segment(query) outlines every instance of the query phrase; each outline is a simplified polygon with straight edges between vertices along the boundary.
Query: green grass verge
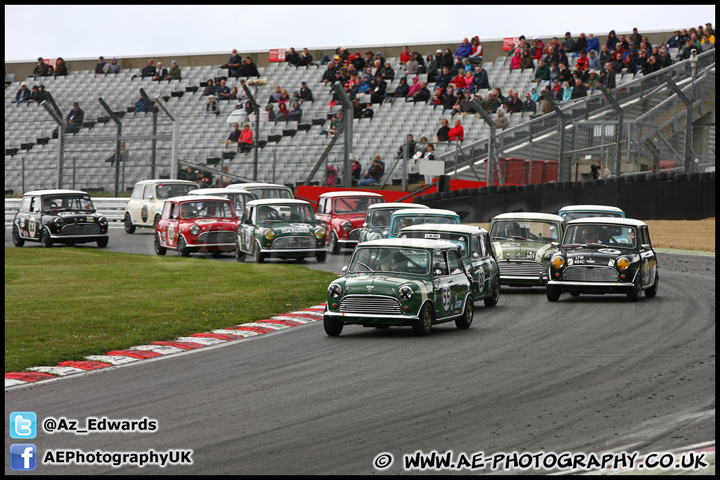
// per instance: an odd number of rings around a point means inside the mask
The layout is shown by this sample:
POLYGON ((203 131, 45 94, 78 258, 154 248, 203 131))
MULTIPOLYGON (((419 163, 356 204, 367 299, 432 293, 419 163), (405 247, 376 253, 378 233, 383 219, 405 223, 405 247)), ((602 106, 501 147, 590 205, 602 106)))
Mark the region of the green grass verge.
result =
POLYGON ((310 270, 300 265, 221 262, 171 256, 163 257, 127 254, 86 249, 23 249, 5 248, 5 371, 20 371, 31 366, 51 366, 65 360, 81 360, 88 355, 100 355, 109 351, 232 326, 325 302, 327 285, 338 276, 329 272, 310 270))

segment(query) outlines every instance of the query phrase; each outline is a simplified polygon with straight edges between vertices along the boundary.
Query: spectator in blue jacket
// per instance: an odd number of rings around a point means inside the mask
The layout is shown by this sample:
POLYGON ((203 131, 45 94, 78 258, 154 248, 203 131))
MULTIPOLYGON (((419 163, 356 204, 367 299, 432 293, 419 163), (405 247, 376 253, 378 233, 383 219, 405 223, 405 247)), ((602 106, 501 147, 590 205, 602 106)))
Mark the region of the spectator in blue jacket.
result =
POLYGON ((684 37, 681 35, 680 30, 675 30, 674 34, 669 39, 667 42, 668 46, 668 48, 679 48, 684 45, 684 37))
POLYGON ((472 47, 470 43, 468 37, 464 38, 462 43, 456 50, 454 55, 456 58, 460 58, 464 59, 470 56, 472 52, 472 47))
POLYGON ((588 36, 587 42, 587 46, 586 50, 589 51, 595 51, 597 55, 598 54, 600 50, 600 46, 599 39, 594 36, 591 32, 588 36))
POLYGON ((471 84, 474 88, 475 93, 480 89, 490 89, 489 81, 488 77, 487 72, 482 66, 477 66, 475 69, 475 74, 471 84))

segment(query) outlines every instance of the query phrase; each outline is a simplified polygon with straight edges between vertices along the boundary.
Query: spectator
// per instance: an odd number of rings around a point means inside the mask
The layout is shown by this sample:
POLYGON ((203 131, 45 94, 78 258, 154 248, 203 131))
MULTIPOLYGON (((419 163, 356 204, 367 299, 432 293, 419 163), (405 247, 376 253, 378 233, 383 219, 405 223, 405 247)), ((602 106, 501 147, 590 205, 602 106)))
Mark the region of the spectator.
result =
POLYGON ((106 63, 103 56, 100 56, 95 68, 95 74, 100 74, 104 75, 106 73, 105 68, 107 64, 106 63))
POLYGON ((475 75, 473 76, 471 84, 474 92, 477 92, 481 89, 490 89, 490 86, 487 72, 481 65, 475 66, 475 75))
POLYGON ((456 88, 461 89, 465 89, 467 86, 467 81, 465 75, 465 70, 461 70, 457 72, 457 75, 453 78, 451 82, 456 88))
POLYGON ((522 110, 523 103, 521 99, 520 99, 518 95, 518 91, 514 91, 511 98, 509 100, 507 105, 508 111, 511 114, 516 113, 520 113, 522 110))
POLYGON ((620 73, 625 66, 625 64, 623 61, 622 57, 622 53, 616 51, 616 54, 615 59, 611 64, 613 69, 616 73, 620 73))
MULTIPOLYGON (((120 162, 126 164, 129 157, 129 153, 126 147, 125 142, 121 142, 120 149, 120 162)), ((113 167, 116 159, 116 153, 113 153, 109 158, 104 161, 109 164, 113 167)), ((179 164, 177 168, 180 168, 179 164)))
POLYGON ((481 64, 483 60, 482 53, 483 55, 483 46, 480 41, 478 36, 474 36, 471 41, 471 53, 469 57, 468 57, 471 63, 476 64, 478 63, 481 64))
POLYGON ((223 100, 230 100, 231 92, 230 88, 226 86, 226 81, 224 78, 220 80, 220 85, 217 87, 214 95, 218 101, 223 100))
POLYGON ((702 36, 701 43, 701 48, 702 52, 704 52, 709 51, 709 50, 714 48, 714 42, 711 42, 709 37, 706 33, 702 36))
POLYGON ((590 94, 592 94, 596 88, 600 80, 598 73, 598 70, 592 69, 589 72, 589 76, 587 80, 587 87, 590 94))
POLYGON ((589 50, 588 53, 588 70, 592 69, 599 70, 602 68, 602 64, 599 59, 594 50, 589 50))
POLYGON ((411 56, 410 50, 409 50, 408 46, 403 46, 402 49, 400 56, 400 64, 405 64, 410 60, 411 56))
POLYGON ((26 82, 22 82, 20 88, 16 94, 15 100, 10 103, 26 103, 29 101, 31 94, 31 90, 28 89, 26 82))
POLYGON ((463 59, 470 56, 472 52, 472 47, 468 39, 469 38, 464 38, 462 42, 455 52, 454 56, 457 58, 463 59))
POLYGON ((77 127, 77 128, 81 127, 84 119, 84 111, 80 107, 78 102, 74 102, 72 110, 69 113, 66 119, 68 127, 77 127))
POLYGON ((442 95, 441 99, 443 107, 443 111, 447 110, 451 110, 456 102, 456 97, 454 88, 453 84, 449 84, 442 95))
POLYGON ((450 49, 446 49, 440 60, 439 65, 441 67, 447 67, 448 69, 452 68, 455 63, 455 60, 450 49))
POLYGON ((45 63, 43 57, 38 57, 37 63, 33 70, 32 77, 36 78, 39 76, 47 76, 50 74, 49 69, 49 65, 45 63))
POLYGON ((344 115, 342 110, 339 110, 331 122, 329 130, 321 130, 320 135, 329 135, 327 134, 338 135, 344 133, 345 123, 344 115))
POLYGON ((291 121, 295 121, 300 122, 302 118, 302 114, 303 114, 302 110, 300 107, 300 102, 295 101, 292 105, 293 109, 289 112, 288 116, 288 120, 291 121))
POLYGON ((553 111, 553 110, 549 102, 543 100, 542 102, 542 106, 541 110, 540 115, 544 115, 549 113, 553 111))
POLYGON ((287 89, 282 89, 281 96, 277 103, 281 104, 283 103, 287 105, 291 99, 289 93, 287 89))
POLYGON ((40 103, 39 100, 40 96, 39 89, 37 85, 33 85, 31 89, 30 96, 27 102, 40 103))
POLYGON ((391 62, 385 62, 384 66, 380 69, 380 73, 384 80, 391 81, 393 80, 395 76, 395 72, 390 63, 391 62))
POLYGON ((313 94, 311 90, 307 85, 307 81, 302 81, 301 84, 300 94, 300 98, 304 101, 313 101, 313 94))
POLYGON ((448 125, 448 120, 444 118, 441 121, 441 126, 438 130, 434 138, 435 143, 449 141, 449 136, 450 128, 448 125))
POLYGON ((435 81, 436 87, 442 86, 446 87, 450 84, 454 76, 450 74, 449 67, 446 66, 442 68, 442 74, 436 77, 435 81))
POLYGON ((296 66, 300 60, 300 56, 295 50, 292 46, 286 55, 285 60, 289 65, 296 66))
POLYGON ((300 59, 299 60, 295 66, 299 67, 304 66, 309 67, 307 66, 313 65, 313 58, 308 49, 303 47, 303 51, 300 55, 300 59))
POLYGON ((587 96, 587 87, 583 84, 582 80, 578 78, 575 82, 571 96, 572 99, 582 98, 587 96))
POLYGON ((454 120, 454 127, 449 130, 448 135, 448 139, 450 142, 457 141, 462 142, 464 137, 464 130, 459 119, 454 120))
POLYGON ((562 85, 559 78, 556 78, 553 82, 552 91, 552 95, 554 100, 557 101, 561 101, 562 99, 563 90, 562 85))
POLYGON ((563 82, 563 86, 562 101, 568 101, 572 99, 573 88, 568 81, 564 81, 566 82, 563 82))
POLYGON ((229 114, 227 118, 226 123, 241 123, 245 121, 247 117, 247 112, 243 106, 244 105, 240 102, 236 104, 236 105, 234 110, 229 114))
MULTIPOLYGON (((536 104, 532 97, 531 93, 526 93, 526 99, 522 103, 521 111, 523 116, 527 115, 535 115, 536 111, 536 104)), ((532 87, 535 88, 537 87, 532 87)))
POLYGON ((376 76, 374 87, 371 91, 371 103, 382 103, 386 95, 387 83, 379 72, 376 76))
POLYGON ((245 61, 244 67, 241 76, 249 77, 251 76, 256 77, 260 77, 259 71, 258 71, 256 66, 253 62, 252 58, 248 56, 245 61))
POLYGON ((56 64, 54 76, 65 76, 69 73, 68 72, 67 66, 62 57, 58 57, 56 60, 56 64))
POLYGON ((471 100, 472 102, 472 94, 469 89, 464 91, 464 96, 459 99, 453 107, 453 111, 452 115, 458 114, 462 115, 475 113, 472 107, 471 100))
POLYGON ((583 74, 589 70, 589 59, 585 50, 579 51, 579 56, 576 62, 576 71, 583 73, 583 74))
POLYGON ((271 104, 270 104, 265 107, 265 111, 268 112, 268 120, 270 121, 274 121, 275 119, 275 115, 274 106, 271 104))
POLYGON ((327 68, 322 77, 322 82, 324 83, 328 83, 332 84, 335 80, 336 76, 335 71, 336 69, 334 61, 330 61, 327 65, 327 68))
POLYGON ((407 138, 407 142, 404 142, 399 148, 396 155, 396 158, 399 159, 403 158, 404 154, 404 151, 406 143, 409 145, 408 154, 408 158, 412 158, 415 153, 416 149, 416 143, 412 134, 408 134, 406 138, 407 138))
POLYGON ((120 66, 118 63, 116 58, 113 58, 109 64, 105 64, 104 69, 105 74, 116 74, 120 72, 120 66))
POLYGON ((135 102, 135 108, 134 113, 146 113, 149 109, 149 103, 147 97, 141 93, 140 96, 139 100, 135 102))
POLYGON ((538 68, 536 69, 534 74, 534 78, 531 82, 538 84, 542 81, 550 81, 550 68, 548 67, 543 59, 540 59, 538 68))
POLYGON ((200 97, 213 95, 214 96, 216 92, 216 88, 212 79, 209 79, 200 97))
POLYGON ((362 174, 362 169, 361 165, 357 159, 351 153, 351 159, 352 163, 351 170, 352 182, 353 186, 357 185, 357 182, 360 178, 361 172, 362 174))
POLYGON ((576 44, 574 40, 573 40, 570 32, 566 32, 564 40, 561 45, 562 45, 564 50, 567 52, 574 52, 575 50, 575 46, 576 44))
POLYGON ((380 165, 379 155, 376 156, 363 180, 359 180, 357 183, 357 186, 364 186, 371 185, 379 183, 382 175, 382 168, 380 165))
POLYGON ((597 54, 596 55, 600 53, 600 48, 599 39, 594 36, 591 32, 588 36, 586 49, 588 52, 593 51, 597 54))
POLYGON ((289 114, 290 113, 285 102, 281 103, 279 103, 278 107, 278 111, 274 119, 275 122, 283 121, 283 122, 288 120, 289 114))
MULTIPOLYGON (((433 143, 429 143, 426 148, 425 154, 424 152, 423 159, 428 160, 436 160, 437 158, 435 153, 435 149, 433 143)), ((425 173, 424 178, 425 184, 427 185, 431 184, 433 180, 433 176, 425 173)))
POLYGON ((227 145, 234 143, 238 143, 240 139, 242 133, 240 129, 239 123, 235 122, 237 123, 233 123, 233 130, 229 135, 227 139, 224 143, 227 145))
POLYGON ((438 75, 438 60, 434 56, 430 54, 431 55, 427 55, 426 60, 425 67, 427 75, 427 79, 429 83, 434 82, 438 75))
POLYGON ((222 169, 223 175, 218 176, 216 180, 215 186, 219 188, 224 188, 233 183, 233 179, 227 175, 225 175, 229 173, 229 167, 225 164, 222 169))
POLYGON ((505 115, 505 111, 501 108, 500 107, 497 111, 497 116, 494 120, 494 121, 496 128, 505 130, 504 129, 509 125, 509 121, 508 119, 505 115))
POLYGON ((361 113, 361 118, 373 118, 374 114, 374 112, 372 109, 372 105, 371 103, 367 103, 361 113))
POLYGON ((456 76, 457 75, 459 71, 463 71, 465 70, 465 66, 462 58, 458 57, 457 62, 453 64, 450 68, 450 74, 454 76, 456 76))
POLYGON ((603 45, 601 49, 600 53, 598 56, 599 61, 603 65, 614 60, 614 57, 612 52, 608 46, 607 45, 603 45))
POLYGON ((206 112, 205 117, 209 116, 210 115, 219 115, 220 111, 218 102, 216 102, 216 97, 212 95, 208 96, 208 102, 206 105, 206 112))
POLYGON ((566 64, 561 63, 559 64, 558 73, 558 78, 559 78, 561 82, 566 81, 570 81, 572 74, 568 68, 567 69, 566 64))
POLYGON ((276 103, 281 99, 282 95, 282 93, 280 85, 276 85, 272 94, 270 94, 268 101, 268 103, 276 103))
POLYGON ((419 66, 419 64, 417 60, 415 55, 412 55, 409 60, 405 63, 405 75, 414 75, 418 74, 419 66))
POLYGON ((181 79, 181 69, 178 65, 176 60, 173 60, 171 64, 171 68, 170 68, 168 73, 169 74, 164 77, 162 77, 166 80, 176 80, 180 81, 181 79))
POLYGON ((252 149, 253 143, 253 133, 248 123, 245 123, 241 132, 238 143, 238 148, 243 152, 247 153, 252 149))
MULTIPOLYGON (((587 51, 588 39, 586 38, 584 33, 581 33, 577 40, 575 42, 575 46, 572 52, 575 52, 575 55, 573 55, 573 58, 575 58, 579 52, 584 50, 587 51)), ((565 51, 570 51, 570 50, 565 49, 567 50, 565 51)))
POLYGON ((40 84, 39 87, 39 94, 38 103, 42 103, 43 101, 47 100, 48 96, 48 92, 46 91, 45 86, 44 84, 40 84))
POLYGON ((542 57, 542 47, 540 47, 540 43, 538 39, 534 39, 532 42, 532 46, 530 49, 530 55, 534 60, 538 60, 539 61, 542 57))
POLYGON ((497 111, 501 104, 500 100, 493 95, 495 93, 489 92, 486 100, 481 103, 482 107, 489 113, 494 113, 497 111))
POLYGON ((154 64, 154 60, 149 58, 147 66, 142 69, 141 76, 143 78, 150 77, 154 77, 156 73, 157 70, 154 64))
POLYGON ((555 48, 551 45, 549 45, 547 50, 547 54, 543 57, 543 59, 547 65, 551 65, 553 62, 558 63, 559 63, 559 55, 556 53, 555 48))
POLYGON ((521 61, 519 67, 521 71, 528 68, 532 70, 534 69, 534 63, 533 59, 530 54, 530 52, 527 48, 526 50, 523 50, 522 55, 521 61))
POLYGON ((605 44, 608 48, 611 51, 615 49, 617 44, 619 40, 616 35, 615 30, 611 30, 608 35, 608 37, 605 44))

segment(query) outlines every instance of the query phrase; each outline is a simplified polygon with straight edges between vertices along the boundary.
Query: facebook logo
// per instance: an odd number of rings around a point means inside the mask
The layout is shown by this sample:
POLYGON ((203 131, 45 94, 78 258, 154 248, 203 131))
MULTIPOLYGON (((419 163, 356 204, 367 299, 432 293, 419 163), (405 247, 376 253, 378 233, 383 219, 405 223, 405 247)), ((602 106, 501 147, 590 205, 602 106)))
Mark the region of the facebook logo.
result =
POLYGON ((10 416, 10 437, 16 439, 34 439, 36 435, 37 418, 35 412, 12 412, 10 416))
POLYGON ((37 446, 33 444, 12 444, 10 447, 10 466, 12 470, 21 471, 30 471, 36 469, 37 446))

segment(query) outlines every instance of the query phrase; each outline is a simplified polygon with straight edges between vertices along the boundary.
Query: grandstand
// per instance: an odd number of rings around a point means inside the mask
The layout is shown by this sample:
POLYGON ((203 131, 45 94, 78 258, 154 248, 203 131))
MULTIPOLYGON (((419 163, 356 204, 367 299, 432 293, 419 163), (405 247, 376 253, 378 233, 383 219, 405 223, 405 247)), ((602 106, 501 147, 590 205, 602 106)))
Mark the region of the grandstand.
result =
MULTIPOLYGON (((281 62, 259 67, 261 76, 268 84, 250 89, 262 108, 276 84, 293 92, 306 80, 314 95, 314 102, 303 102, 301 122, 270 122, 261 115, 257 178, 254 178, 254 152, 234 154, 234 158, 222 158, 223 142, 233 128, 226 120, 236 101, 221 102, 221 115, 205 116, 206 97, 201 97, 203 81, 228 75, 218 64, 183 67, 181 81, 155 81, 139 78, 141 68, 126 69, 117 75, 95 75, 93 70, 71 71, 70 76, 28 79, 28 85, 44 83, 64 117, 76 100, 86 113, 81 131, 65 135, 62 187, 113 191, 115 170, 107 160, 114 154, 117 127, 98 101, 100 97, 121 117, 123 138, 130 154, 120 182, 122 191, 130 189, 137 180, 170 176, 172 121, 161 111, 157 114, 132 112, 142 87, 152 100, 158 96, 166 100, 168 108, 178 116, 177 157, 181 165, 211 166, 219 170, 225 164, 234 177, 292 185, 303 183, 331 141, 319 132, 329 126, 328 117, 340 109, 339 105, 329 107, 333 90, 320 82, 326 67, 297 68, 281 62)), ((619 117, 598 89, 589 97, 561 104, 566 129, 572 129, 561 153, 560 115, 554 112, 536 119, 512 114, 509 127, 490 138, 491 129, 480 117, 462 116, 466 137, 461 146, 446 143, 437 146, 451 176, 484 182, 484 161, 493 149, 501 155, 538 160, 558 160, 569 151, 579 150, 565 159, 574 167, 597 161, 615 166, 615 158, 622 154, 622 173, 640 172, 654 161, 644 144, 648 138, 656 144, 665 159, 683 161, 686 109, 676 93, 664 82, 670 77, 699 104, 693 107, 693 123, 708 115, 711 103, 712 116, 696 154, 714 166, 714 49, 702 55, 695 74, 699 81, 691 87, 693 73, 682 63, 645 79, 627 72, 618 76, 617 100, 624 102, 623 115, 626 130, 621 150, 612 146, 619 117), (645 125, 645 133, 639 136, 631 130, 645 125)), ((5 188, 19 194, 22 190, 57 187, 59 140, 54 133, 57 126, 45 108, 34 103, 12 104, 20 82, 15 80, 5 89, 5 188)), ((398 101, 374 104, 374 118, 354 120, 353 152, 366 170, 375 154, 380 154, 386 163, 388 173, 405 135, 411 132, 417 140, 424 135, 431 139, 448 113, 433 104, 398 101)), ((483 67, 487 70, 491 86, 520 91, 521 97, 533 87, 531 70, 510 70, 506 54, 491 58, 486 55, 483 67)), ((342 171, 343 147, 339 140, 330 151, 326 162, 342 171)), ((402 169, 394 168, 386 181, 400 184, 402 169)), ((393 91, 401 75, 396 74, 387 91, 393 91)), ((413 160, 407 167, 410 174, 419 172, 413 160)), ((399 58, 386 58, 400 72, 399 58)), ((239 86, 239 79, 230 78, 227 87, 239 86)), ((321 172, 312 179, 321 183, 321 172)))

